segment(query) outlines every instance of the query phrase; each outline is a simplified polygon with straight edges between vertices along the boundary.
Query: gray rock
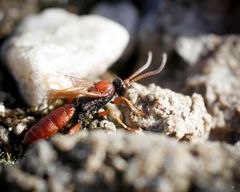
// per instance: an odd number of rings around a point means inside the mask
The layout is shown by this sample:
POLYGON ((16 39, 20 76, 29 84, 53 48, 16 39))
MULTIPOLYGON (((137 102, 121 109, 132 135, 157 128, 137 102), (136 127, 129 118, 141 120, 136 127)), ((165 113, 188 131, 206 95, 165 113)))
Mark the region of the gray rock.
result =
POLYGON ((212 125, 211 116, 207 112, 203 99, 200 95, 194 93, 191 97, 176 93, 172 91, 167 89, 163 89, 160 87, 152 84, 147 87, 142 86, 138 84, 135 84, 127 90, 125 95, 137 109, 138 109, 146 113, 146 118, 140 115, 135 113, 123 104, 123 114, 127 125, 137 128, 139 127, 145 130, 150 130, 158 132, 164 131, 165 134, 175 137, 180 140, 186 140, 194 142, 197 141, 202 141, 207 139, 212 125))
POLYGON ((10 166, 5 166, 2 176, 3 176, 6 183, 8 183, 8 186, 4 186, 5 190, 14 191, 20 190, 23 191, 37 191, 42 192, 47 190, 47 186, 46 183, 43 178, 36 176, 30 174, 23 171, 16 166, 8 165, 10 166))
POLYGON ((5 128, 6 127, 0 126, 0 144, 7 144, 9 141, 9 131, 5 128))
POLYGON ((110 121, 106 120, 99 121, 97 120, 93 120, 95 121, 91 122, 90 128, 91 130, 98 129, 103 129, 109 131, 116 131, 116 127, 114 123, 110 121))
POLYGON ((183 36, 179 37, 176 41, 176 50, 178 54, 182 57, 187 64, 191 65, 195 65, 201 58, 205 56, 210 52, 215 50, 220 43, 221 41, 221 39, 214 35, 208 34, 210 35, 203 35, 195 37, 191 37, 183 36))
POLYGON ((182 192, 193 191, 195 192, 200 191, 237 192, 240 188, 239 182, 240 172, 239 166, 240 156, 240 152, 237 146, 232 146, 217 142, 213 143, 209 142, 194 144, 184 144, 163 135, 148 133, 140 135, 122 131, 116 132, 110 135, 102 131, 96 131, 89 134, 85 132, 79 132, 75 138, 72 146, 64 149, 62 146, 66 143, 72 142, 72 137, 65 137, 64 141, 61 137, 55 137, 51 143, 42 141, 31 146, 25 158, 20 161, 17 165, 7 166, 3 166, 3 170, 0 174, 1 178, 0 187, 7 186, 16 191, 29 190, 40 190, 54 186, 52 189, 67 191, 165 191, 172 192, 177 191, 182 192))
POLYGON ((17 135, 20 135, 25 129, 26 131, 27 125, 23 123, 19 123, 18 125, 13 128, 13 132, 17 135))
POLYGON ((203 56, 199 58, 197 62, 194 67, 189 70, 189 77, 187 81, 187 85, 189 92, 198 92, 203 95, 206 102, 206 105, 213 118, 214 127, 216 132, 211 135, 214 137, 218 137, 222 139, 228 140, 230 142, 237 142, 240 138, 239 130, 240 108, 240 94, 238 90, 240 89, 240 69, 239 64, 240 44, 240 40, 239 36, 227 36, 223 37, 215 36, 206 36, 199 39, 195 39, 196 42, 201 41, 201 39, 216 39, 214 44, 213 41, 209 41, 207 47, 214 47, 209 49, 204 48, 200 51, 203 56))
POLYGON ((26 159, 28 162, 28 163, 24 165, 24 168, 28 170, 32 170, 34 174, 41 175, 39 176, 44 176, 44 174, 52 169, 51 164, 53 161, 54 163, 57 158, 57 155, 55 151, 51 145, 49 145, 49 143, 45 141, 41 141, 43 142, 39 142, 30 149, 26 154, 26 159), (37 157, 35 156, 39 157, 36 159, 31 157, 37 157), (38 169, 34 169, 37 167, 38 167, 38 169))
POLYGON ((2 55, 4 56, 7 66, 17 81, 19 89, 28 104, 33 105, 39 104, 47 98, 48 91, 52 89, 62 89, 73 85, 72 79, 69 76, 81 79, 95 77, 105 71, 111 64, 117 60, 122 53, 128 42, 129 36, 126 30, 118 24, 108 19, 98 16, 91 15, 78 17, 78 16, 61 9, 49 9, 38 15, 29 17, 20 24, 15 34, 5 45, 2 55))
POLYGON ((0 103, 0 114, 1 116, 5 116, 6 109, 4 104, 2 103, 0 103))

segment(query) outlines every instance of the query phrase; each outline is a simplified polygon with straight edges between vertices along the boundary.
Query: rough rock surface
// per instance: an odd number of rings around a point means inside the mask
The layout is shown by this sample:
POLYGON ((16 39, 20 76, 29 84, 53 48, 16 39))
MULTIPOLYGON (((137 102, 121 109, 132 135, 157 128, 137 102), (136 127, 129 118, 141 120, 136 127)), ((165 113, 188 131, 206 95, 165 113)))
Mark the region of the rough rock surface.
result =
POLYGON ((63 75, 68 75, 76 77, 80 79, 95 77, 105 71, 113 62, 117 60, 122 53, 128 42, 129 36, 127 31, 120 25, 112 21, 99 16, 92 15, 79 17, 73 14, 67 12, 61 9, 49 9, 38 15, 27 18, 17 29, 15 35, 5 44, 2 55, 4 56, 7 66, 17 81, 19 88, 27 103, 33 105, 41 103, 47 96, 49 89, 61 89, 72 85, 71 79, 63 75))
POLYGON ((176 41, 176 43, 175 47, 176 51, 184 60, 188 65, 193 66, 203 57, 217 49, 218 45, 220 44, 222 40, 218 36, 209 34, 210 35, 202 35, 194 37, 184 36, 179 37, 176 41))
MULTIPOLYGON (((233 142, 234 143, 240 139, 240 128, 239 124, 240 114, 240 92, 235 90, 240 90, 240 69, 239 64, 240 44, 240 40, 239 36, 231 36, 221 37, 211 35, 193 39, 191 37, 188 42, 186 37, 184 45, 186 47, 194 42, 199 45, 198 41, 205 42, 206 46, 199 50, 200 55, 195 64, 189 71, 189 77, 186 83, 189 92, 198 92, 203 95, 209 112, 213 117, 213 126, 215 129, 216 133, 214 137, 222 137, 229 142, 233 142)), ((185 54, 186 59, 192 56, 189 54, 185 54)))
MULTIPOLYGON (((19 108, 14 109, 14 110, 7 108, 6 108, 4 112, 5 113, 0 113, 0 127, 1 133, 0 140, 0 144, 9 144, 9 147, 11 147, 11 144, 15 142, 16 142, 16 136, 17 136, 21 135, 23 131, 27 129, 28 126, 33 124, 34 120, 34 118, 33 117, 28 115, 26 111, 24 111, 19 108)), ((19 137, 18 141, 20 139, 19 137)))
POLYGON ((214 143, 202 143, 191 145, 180 143, 170 138, 150 133, 139 135, 122 131, 112 134, 107 134, 103 132, 93 132, 89 134, 85 132, 81 132, 73 137, 66 137, 58 136, 52 139, 51 143, 44 141, 38 142, 30 147, 24 159, 20 160, 17 164, 1 166, 0 171, 1 180, 0 187, 10 191, 76 191, 148 191, 183 192, 191 191, 195 192, 200 191, 237 192, 240 188, 239 182, 240 174, 239 164, 240 158, 240 152, 236 147, 216 142, 214 143))
POLYGON ((163 89, 160 87, 152 84, 147 87, 142 86, 138 84, 134 84, 133 86, 126 91, 126 96, 133 104, 137 108, 145 112, 146 116, 147 117, 143 117, 135 113, 126 106, 122 108, 125 121, 131 127, 139 127, 145 130, 150 130, 158 132, 163 131, 168 135, 173 136, 180 140, 197 141, 202 140, 202 141, 207 139, 211 128, 211 116, 207 113, 205 105, 202 97, 197 94, 193 94, 191 97, 176 93, 172 91, 167 89, 163 89))

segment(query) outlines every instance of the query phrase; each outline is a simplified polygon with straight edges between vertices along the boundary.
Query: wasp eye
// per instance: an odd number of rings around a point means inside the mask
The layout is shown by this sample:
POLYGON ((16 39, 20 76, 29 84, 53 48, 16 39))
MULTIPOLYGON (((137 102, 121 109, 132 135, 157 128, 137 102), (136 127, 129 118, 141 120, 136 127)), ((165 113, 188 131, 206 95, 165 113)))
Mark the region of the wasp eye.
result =
POLYGON ((119 78, 115 78, 117 79, 114 79, 112 84, 113 84, 115 88, 118 95, 121 96, 125 94, 126 88, 126 87, 123 80, 119 78))

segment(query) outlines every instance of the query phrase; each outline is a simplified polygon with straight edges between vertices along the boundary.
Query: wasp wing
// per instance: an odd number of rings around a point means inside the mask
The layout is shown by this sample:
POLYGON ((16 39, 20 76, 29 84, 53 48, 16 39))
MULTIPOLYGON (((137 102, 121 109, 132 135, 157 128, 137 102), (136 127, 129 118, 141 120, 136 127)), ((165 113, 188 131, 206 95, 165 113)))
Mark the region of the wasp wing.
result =
POLYGON ((58 99, 66 99, 70 102, 75 99, 77 98, 86 96, 87 97, 98 98, 103 96, 105 96, 98 92, 92 92, 88 91, 90 87, 93 87, 95 83, 94 81, 86 80, 82 80, 75 78, 71 77, 67 77, 71 80, 71 85, 70 87, 55 89, 51 89, 48 94, 49 102, 51 103, 57 100, 58 99))

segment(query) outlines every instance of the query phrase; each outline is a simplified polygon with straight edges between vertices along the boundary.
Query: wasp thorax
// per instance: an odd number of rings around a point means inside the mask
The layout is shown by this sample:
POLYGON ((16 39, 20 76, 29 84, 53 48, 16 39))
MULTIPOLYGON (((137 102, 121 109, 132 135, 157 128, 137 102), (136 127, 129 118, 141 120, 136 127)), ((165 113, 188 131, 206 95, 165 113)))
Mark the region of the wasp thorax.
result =
POLYGON ((110 95, 114 93, 115 89, 115 88, 111 82, 107 81, 100 81, 96 83, 95 83, 94 87, 89 88, 88 91, 93 92, 99 93, 105 95, 110 95))

